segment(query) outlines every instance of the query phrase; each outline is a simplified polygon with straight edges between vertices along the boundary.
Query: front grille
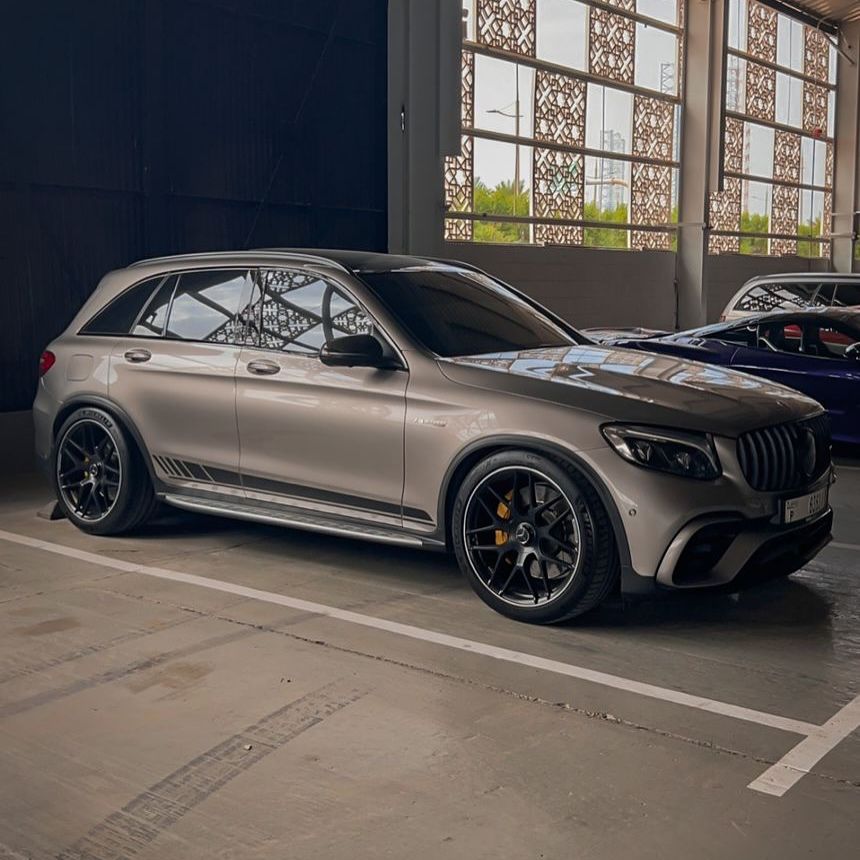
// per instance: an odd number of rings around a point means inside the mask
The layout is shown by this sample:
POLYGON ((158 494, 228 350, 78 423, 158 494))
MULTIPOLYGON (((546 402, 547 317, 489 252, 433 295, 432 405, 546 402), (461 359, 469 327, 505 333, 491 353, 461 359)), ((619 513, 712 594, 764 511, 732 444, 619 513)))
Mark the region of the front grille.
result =
POLYGON ((827 413, 799 422, 764 428, 743 434, 738 440, 738 456, 742 471, 749 484, 756 490, 766 492, 788 491, 804 487, 822 475, 830 465, 830 424, 827 413))

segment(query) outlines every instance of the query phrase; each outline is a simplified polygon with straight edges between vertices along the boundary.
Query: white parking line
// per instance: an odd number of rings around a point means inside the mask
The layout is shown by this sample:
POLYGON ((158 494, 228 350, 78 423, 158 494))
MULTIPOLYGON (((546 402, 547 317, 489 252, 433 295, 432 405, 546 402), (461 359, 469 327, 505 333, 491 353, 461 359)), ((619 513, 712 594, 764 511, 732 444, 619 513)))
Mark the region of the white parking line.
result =
POLYGON ((829 720, 802 741, 759 777, 747 786, 753 790, 780 797, 786 792, 840 742, 846 738, 860 726, 860 694, 829 720))
MULTIPOLYGON (((847 718, 839 716, 856 705, 857 699, 822 726, 811 723, 650 684, 583 667, 422 628, 246 586, 192 574, 115 559, 60 544, 0 530, 0 539, 123 572, 139 574, 228 593, 254 600, 271 603, 402 636, 586 681, 630 693, 801 735, 807 738, 786 756, 783 762, 799 751, 799 760, 812 766, 856 727, 856 714, 850 710, 847 718), (816 757, 803 745, 814 739, 820 743, 812 748, 824 750, 816 757)), ((766 791, 780 796, 806 772, 798 770, 798 775, 781 792, 766 791)), ((748 787, 764 792, 756 780, 748 787)), ((776 768, 778 763, 763 775, 762 780, 776 768)))

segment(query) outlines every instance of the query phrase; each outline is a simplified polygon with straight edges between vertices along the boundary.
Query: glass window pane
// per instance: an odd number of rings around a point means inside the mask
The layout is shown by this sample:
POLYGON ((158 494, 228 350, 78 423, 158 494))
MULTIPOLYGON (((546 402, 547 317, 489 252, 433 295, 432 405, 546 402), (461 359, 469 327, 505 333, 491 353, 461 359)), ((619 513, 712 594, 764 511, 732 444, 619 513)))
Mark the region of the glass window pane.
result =
POLYGON ((585 160, 585 201, 584 220, 611 221, 621 223, 629 223, 630 176, 631 172, 630 163, 612 159, 587 156, 585 160))
POLYGON ((842 283, 836 286, 835 297, 834 304, 838 306, 856 306, 860 305, 860 285, 842 283))
POLYGON ((782 14, 777 15, 777 58, 776 62, 780 65, 802 72, 804 60, 804 25, 798 21, 782 14))
MULTIPOLYGON (((476 138, 474 143, 475 165, 474 211, 482 214, 529 217, 532 156, 532 147, 518 146, 508 143, 476 138), (519 194, 514 194, 515 180, 519 176, 519 194)), ((483 221, 474 221, 474 237, 476 241, 513 242, 528 242, 530 238, 530 225, 500 222, 496 225, 485 225, 483 221)))
POLYGON ((587 95, 586 130, 586 144, 588 148, 612 152, 630 153, 632 149, 632 128, 633 98, 632 94, 609 87, 589 83, 587 95))
POLYGON ((805 184, 823 186, 825 182, 826 152, 826 144, 822 141, 817 141, 804 136, 801 140, 801 182, 805 184))
POLYGON ((729 46, 741 51, 746 51, 747 35, 747 5, 746 0, 729 0, 728 7, 728 40, 729 46))
POLYGON ((741 113, 745 112, 746 68, 746 61, 733 55, 728 55, 727 60, 726 97, 726 110, 741 113))
POLYGON ((784 73, 777 72, 776 77, 776 121, 789 126, 800 128, 802 123, 802 109, 803 103, 802 82, 798 79, 784 73))
POLYGON ((232 271, 208 270, 182 274, 171 304, 166 333, 168 337, 199 341, 221 343, 238 343, 242 340, 238 332, 237 315, 242 299, 250 293, 251 277, 247 271, 232 271))
POLYGON ((646 16, 672 24, 677 24, 677 0, 637 0, 636 5, 636 10, 639 14, 646 16))
POLYGON ((373 330, 372 322, 362 309, 329 282, 310 272, 283 270, 271 270, 263 273, 265 291, 262 305, 259 345, 264 348, 315 355, 324 344, 335 337, 357 334, 370 334, 373 330))
POLYGON ((116 334, 128 334, 143 305, 150 297, 158 285, 163 279, 163 275, 144 281, 126 290, 112 300, 81 329, 81 334, 116 334))
POLYGON ((171 276, 164 281, 152 298, 137 322, 132 332, 135 336, 151 336, 158 337, 162 336, 170 303, 177 280, 176 276, 171 276))
POLYGON ((745 145, 744 149, 743 172, 752 175, 773 178, 774 153, 774 129, 751 123, 745 123, 745 145))
POLYGON ((637 22, 636 29, 635 62, 635 84, 667 94, 674 94, 678 92, 677 70, 678 48, 675 34, 637 22))
POLYGON ((537 11, 537 29, 536 52, 539 59, 579 70, 587 70, 586 42, 588 29, 587 20, 587 6, 574 0, 538 0, 537 11))

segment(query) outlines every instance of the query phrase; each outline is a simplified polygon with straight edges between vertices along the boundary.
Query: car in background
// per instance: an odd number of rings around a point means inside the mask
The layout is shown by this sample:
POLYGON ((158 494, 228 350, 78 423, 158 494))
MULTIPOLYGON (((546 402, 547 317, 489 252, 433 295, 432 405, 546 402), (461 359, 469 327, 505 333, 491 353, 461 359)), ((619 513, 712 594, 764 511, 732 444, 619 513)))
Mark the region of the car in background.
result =
POLYGON ((746 282, 729 301, 720 317, 720 322, 746 318, 757 314, 780 310, 790 311, 818 307, 860 307, 860 275, 813 273, 800 273, 762 276, 756 277, 746 282))
POLYGON ((673 334, 642 338, 628 338, 619 331, 619 337, 598 339, 615 347, 631 348, 723 366, 756 375, 793 388, 821 402, 831 415, 833 441, 860 445, 860 308, 828 308, 786 311, 757 315, 673 334))

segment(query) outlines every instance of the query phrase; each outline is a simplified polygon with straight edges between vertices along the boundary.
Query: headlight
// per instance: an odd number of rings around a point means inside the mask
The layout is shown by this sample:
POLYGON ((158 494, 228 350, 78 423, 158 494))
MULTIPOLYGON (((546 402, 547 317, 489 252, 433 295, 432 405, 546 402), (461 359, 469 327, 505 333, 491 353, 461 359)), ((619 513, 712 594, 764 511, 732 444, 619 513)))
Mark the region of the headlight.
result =
POLYGON ((713 480, 721 475, 721 467, 710 435, 639 426, 615 424, 603 426, 602 433, 617 453, 625 459, 639 466, 699 480, 713 480))

